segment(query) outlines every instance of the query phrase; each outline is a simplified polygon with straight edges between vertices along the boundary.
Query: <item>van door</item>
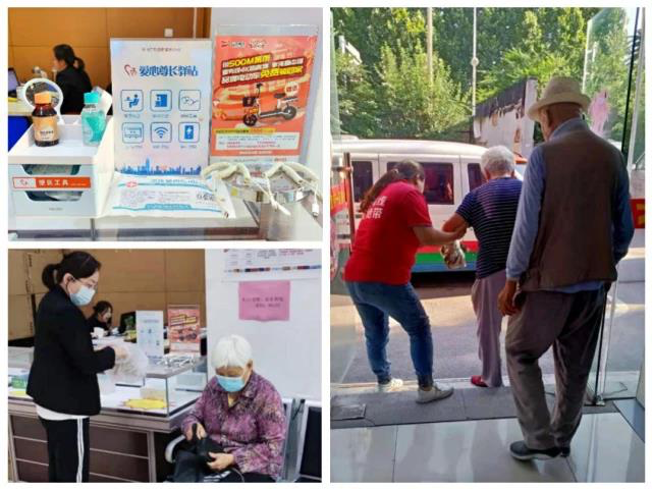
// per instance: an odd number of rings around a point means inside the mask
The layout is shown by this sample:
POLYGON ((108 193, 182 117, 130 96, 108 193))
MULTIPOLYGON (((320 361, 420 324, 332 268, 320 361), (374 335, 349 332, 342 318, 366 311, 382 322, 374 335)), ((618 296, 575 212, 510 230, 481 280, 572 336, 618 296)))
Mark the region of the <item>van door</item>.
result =
POLYGON ((361 212, 359 211, 360 203, 367 192, 378 179, 380 175, 378 163, 378 155, 370 153, 351 153, 352 175, 352 190, 354 202, 356 229, 362 216, 361 212))
POLYGON ((434 227, 440 228, 447 219, 452 215, 462 199, 462 191, 460 165, 460 160, 458 156, 447 156, 391 154, 380 154, 379 159, 379 169, 381 175, 390 170, 399 162, 406 159, 412 159, 420 163, 424 168, 426 175, 425 189, 424 193, 434 227))

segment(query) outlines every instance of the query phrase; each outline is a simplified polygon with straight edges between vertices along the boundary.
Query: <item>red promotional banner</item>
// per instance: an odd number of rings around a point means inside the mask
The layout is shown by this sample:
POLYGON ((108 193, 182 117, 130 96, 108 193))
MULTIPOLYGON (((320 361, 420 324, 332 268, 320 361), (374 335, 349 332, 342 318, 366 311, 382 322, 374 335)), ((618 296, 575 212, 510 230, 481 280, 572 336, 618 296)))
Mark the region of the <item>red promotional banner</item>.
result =
POLYGON ((81 177, 59 176, 60 177, 49 176, 37 177, 13 177, 13 189, 26 190, 71 189, 87 189, 91 188, 91 177, 81 177))
POLYGON ((168 336, 170 343, 170 353, 194 354, 200 355, 200 345, 201 321, 200 306, 169 306, 167 310, 168 318, 168 336))
POLYGON ((317 40, 317 36, 251 36, 217 35, 215 45, 215 61, 212 104, 211 156, 223 157, 244 156, 296 156, 300 154, 317 40))

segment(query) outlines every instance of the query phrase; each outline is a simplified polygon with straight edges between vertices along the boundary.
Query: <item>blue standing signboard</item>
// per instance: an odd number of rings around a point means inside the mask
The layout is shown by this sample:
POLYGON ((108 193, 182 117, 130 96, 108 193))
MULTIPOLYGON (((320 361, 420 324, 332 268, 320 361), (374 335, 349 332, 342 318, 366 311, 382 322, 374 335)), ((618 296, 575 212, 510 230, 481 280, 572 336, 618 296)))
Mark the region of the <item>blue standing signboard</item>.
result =
POLYGON ((134 175, 198 175, 208 162, 210 125, 212 49, 210 40, 155 39, 111 39, 111 64, 114 104, 115 150, 116 169, 123 173, 134 175))

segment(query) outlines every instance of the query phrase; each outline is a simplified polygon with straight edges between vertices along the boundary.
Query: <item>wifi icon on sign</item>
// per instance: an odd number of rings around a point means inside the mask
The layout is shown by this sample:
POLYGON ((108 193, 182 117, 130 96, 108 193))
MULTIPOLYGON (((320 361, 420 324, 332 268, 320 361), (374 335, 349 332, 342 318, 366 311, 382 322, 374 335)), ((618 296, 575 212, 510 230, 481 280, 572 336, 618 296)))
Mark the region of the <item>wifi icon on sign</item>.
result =
POLYGON ((171 142, 172 137, 171 132, 171 125, 168 123, 153 123, 151 126, 151 141, 155 143, 167 143, 171 142))

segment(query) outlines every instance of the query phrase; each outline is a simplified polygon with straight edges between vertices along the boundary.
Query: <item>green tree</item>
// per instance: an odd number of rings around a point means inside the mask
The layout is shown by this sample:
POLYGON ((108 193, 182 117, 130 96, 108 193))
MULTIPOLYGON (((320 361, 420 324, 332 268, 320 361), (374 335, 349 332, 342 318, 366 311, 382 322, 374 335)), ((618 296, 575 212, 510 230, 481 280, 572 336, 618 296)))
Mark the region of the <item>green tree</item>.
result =
POLYGON ((335 64, 337 72, 337 84, 339 88, 338 98, 339 106, 339 122, 344 132, 366 138, 375 137, 380 121, 374 86, 369 81, 369 76, 364 66, 360 64, 350 55, 336 50, 335 55, 335 64))
MULTIPOLYGON (((380 63, 382 47, 387 46, 398 56, 400 52, 410 55, 417 44, 425 42, 425 20, 422 9, 412 8, 347 8, 332 8, 335 36, 344 35, 347 42, 349 42, 359 50, 362 61, 365 66, 371 68, 369 74, 374 82, 378 81, 374 68, 380 63)), ((336 45, 340 41, 336 40, 336 45)))
POLYGON ((398 56, 388 45, 381 48, 381 61, 378 68, 378 75, 381 80, 380 91, 381 98, 378 103, 378 111, 381 121, 377 129, 382 137, 407 138, 421 138, 428 139, 437 138, 446 133, 448 129, 463 120, 468 110, 465 98, 460 92, 459 86, 452 82, 448 68, 440 59, 434 56, 433 63, 434 67, 433 79, 430 83, 427 71, 427 57, 418 43, 409 56, 404 48, 398 48, 398 56))
MULTIPOLYGON (((384 137, 415 137, 419 134, 448 134, 459 138, 460 128, 468 127, 470 114, 468 103, 470 98, 473 15, 472 8, 433 8, 434 86, 428 86, 423 45, 426 41, 426 10, 422 8, 336 8, 332 10, 335 35, 342 34, 360 53, 362 66, 351 66, 352 60, 339 59, 334 65, 343 71, 337 78, 344 130, 360 135, 373 134, 384 137), (452 132, 457 125, 457 135, 452 132), (416 103, 408 98, 415 97, 416 103)), ((537 77, 540 90, 552 75, 565 75, 582 78, 587 21, 600 10, 593 8, 478 8, 477 51, 480 62, 478 69, 478 102, 492 96, 511 85, 527 77, 537 77)))
POLYGON ((492 96, 509 86, 527 77, 537 78, 540 91, 552 76, 561 75, 574 77, 581 80, 582 76, 586 38, 586 24, 590 15, 595 9, 563 8, 538 8, 536 9, 494 9, 490 12, 483 12, 483 16, 492 17, 491 23, 497 26, 503 21, 499 21, 503 10, 516 10, 509 15, 522 15, 518 22, 520 32, 509 41, 500 50, 500 59, 490 59, 488 64, 481 58, 478 83, 479 101, 492 96))

